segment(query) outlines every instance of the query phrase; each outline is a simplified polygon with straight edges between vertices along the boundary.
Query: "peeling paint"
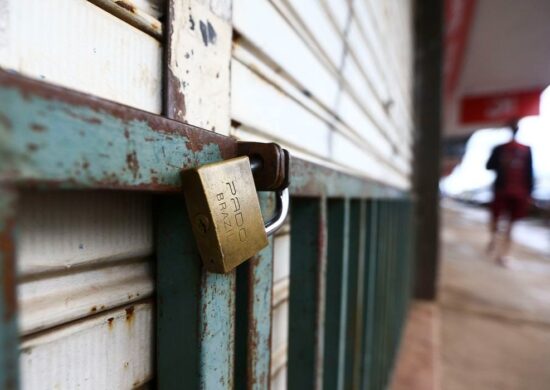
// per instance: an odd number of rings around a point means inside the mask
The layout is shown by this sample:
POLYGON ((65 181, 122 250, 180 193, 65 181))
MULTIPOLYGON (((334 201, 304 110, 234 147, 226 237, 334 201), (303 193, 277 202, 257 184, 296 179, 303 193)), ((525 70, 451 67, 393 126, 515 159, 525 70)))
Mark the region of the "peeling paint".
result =
POLYGON ((0 168, 0 181, 24 182, 30 184, 37 181, 65 188, 122 188, 176 190, 180 187, 180 170, 234 156, 235 144, 234 140, 133 109, 43 84, 0 73, 0 82, 5 88, 0 89, 0 113, 12 123, 13 130, 2 145, 13 155, 14 169, 8 169, 4 163, 0 168))

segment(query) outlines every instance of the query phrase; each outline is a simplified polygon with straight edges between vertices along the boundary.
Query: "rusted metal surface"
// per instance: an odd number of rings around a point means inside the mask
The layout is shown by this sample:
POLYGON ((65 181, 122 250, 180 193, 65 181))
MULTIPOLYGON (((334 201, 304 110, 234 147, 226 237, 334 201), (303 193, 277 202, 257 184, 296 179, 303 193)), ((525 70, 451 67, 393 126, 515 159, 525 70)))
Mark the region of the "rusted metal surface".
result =
MULTIPOLYGON (((248 305, 249 309, 248 313, 247 362, 247 389, 268 389, 270 384, 271 345, 273 282, 273 238, 269 237, 270 244, 250 261, 248 278, 249 294, 248 305)), ((262 205, 262 211, 269 216, 274 211, 274 203, 273 194, 265 194, 261 197, 262 205)))
MULTIPOLYGON (((108 101, 4 72, 0 70, 0 112, 1 124, 9 136, 2 146, 2 152, 13 156, 14 166, 9 169, 5 164, 0 169, 0 181, 29 186, 50 186, 64 188, 101 188, 158 191, 179 191, 181 187, 180 170, 237 156, 235 140, 221 135, 108 101)), ((361 197, 403 197, 405 193, 386 185, 329 169, 313 163, 292 157, 290 169, 292 177, 291 192, 294 196, 361 197)))
POLYGON ((275 143, 245 142, 238 142, 237 147, 237 154, 245 156, 249 156, 253 169, 254 180, 257 191, 268 191, 281 190, 288 187, 290 180, 289 161, 290 157, 288 152, 275 143))
MULTIPOLYGON (((159 256, 157 287, 159 291, 157 318, 160 325, 157 335, 159 342, 157 351, 158 389, 169 389, 181 387, 206 389, 233 388, 234 382, 235 297, 236 279, 235 271, 225 275, 210 273, 199 265, 195 245, 191 240, 191 228, 184 210, 183 198, 181 204, 171 203, 172 207, 163 202, 160 216, 163 220, 158 228, 166 233, 164 237, 159 236, 159 256), (166 235, 178 234, 175 240, 167 240, 166 235), (174 211, 180 216, 175 218, 174 211)), ((218 131, 229 127, 229 90, 228 65, 214 80, 210 71, 224 61, 224 54, 219 52, 214 31, 204 45, 200 37, 205 35, 200 26, 207 24, 214 30, 209 21, 201 18, 213 17, 199 2, 168 0, 167 7, 164 82, 164 112, 167 117, 179 122, 181 127, 189 127, 181 122, 189 122, 218 131), (205 73, 209 75, 208 82, 203 82, 205 73), (211 96, 212 88, 216 91, 216 96, 211 96)), ((236 157, 236 141, 203 129, 193 128, 200 139, 217 140, 209 146, 217 153, 214 161, 236 157)), ((197 163, 201 165, 214 160, 205 154, 198 156, 197 163)), ((220 37, 220 43, 229 38, 231 31, 229 27, 229 32, 220 37)), ((217 27, 225 24, 219 20, 210 19, 217 27)), ((204 150, 204 144, 197 144, 198 149, 204 150)), ((191 167, 179 165, 179 169, 191 167)))
POLYGON ((15 236, 14 232, 15 224, 15 194, 12 190, 0 186, 0 278, 2 285, 0 293, 0 387, 7 390, 17 389, 19 385, 17 317, 15 255, 15 236))
POLYGON ((205 389, 233 389, 234 333, 235 293, 235 272, 224 275, 216 274, 203 271, 200 295, 200 323, 199 327, 200 351, 200 362, 199 366, 200 388, 205 389))
POLYGON ((132 0, 87 0, 108 12, 123 20, 129 24, 159 40, 162 40, 163 30, 163 25, 158 19, 148 14, 135 5, 132 0))
POLYGON ((228 138, 138 110, 72 91, 6 73, 0 71, 0 116, 10 136, 2 149, 13 156, 14 168, 0 167, 0 180, 28 185, 39 184, 65 188, 105 188, 171 191, 179 190, 181 183, 179 169, 235 156, 235 143, 228 138))
POLYGON ((322 194, 328 197, 388 198, 401 197, 406 196, 406 192, 391 187, 373 180, 336 171, 327 167, 324 167, 314 163, 295 158, 291 158, 290 170, 291 176, 290 190, 292 195, 299 196, 318 196, 322 194))

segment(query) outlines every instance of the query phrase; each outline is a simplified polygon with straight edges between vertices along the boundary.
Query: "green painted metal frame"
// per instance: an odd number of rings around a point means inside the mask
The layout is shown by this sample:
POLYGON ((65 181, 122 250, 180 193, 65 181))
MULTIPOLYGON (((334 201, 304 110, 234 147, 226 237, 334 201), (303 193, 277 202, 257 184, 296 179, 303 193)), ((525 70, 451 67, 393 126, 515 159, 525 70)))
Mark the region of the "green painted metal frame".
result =
MULTIPOLYGON (((265 388, 269 382, 271 320, 272 244, 236 274, 218 275, 205 273, 202 269, 187 220, 180 176, 180 170, 236 156, 236 140, 179 122, 0 70, 0 225, 2 229, 1 257, 3 285, 0 309, 4 313, 0 331, 2 339, 0 379, 7 388, 17 388, 17 341, 15 295, 13 216, 12 199, 16 198, 18 188, 100 189, 149 191, 155 193, 157 250, 157 376, 159 389, 173 388, 185 383, 190 388, 265 388), (234 323, 235 313, 244 313, 246 321, 234 323)), ((291 159, 291 258, 288 388, 360 388, 379 389, 387 385, 399 339, 410 289, 411 201, 407 193, 368 179, 339 172, 299 159, 291 159)), ((273 210, 269 197, 263 200, 263 211, 273 210)))
POLYGON ((16 290, 15 259, 15 219, 16 195, 14 191, 8 187, 4 187, 0 186, 0 279, 2 284, 0 291, 0 388, 9 390, 18 388, 19 383, 18 374, 19 370, 18 351, 17 313, 16 290))

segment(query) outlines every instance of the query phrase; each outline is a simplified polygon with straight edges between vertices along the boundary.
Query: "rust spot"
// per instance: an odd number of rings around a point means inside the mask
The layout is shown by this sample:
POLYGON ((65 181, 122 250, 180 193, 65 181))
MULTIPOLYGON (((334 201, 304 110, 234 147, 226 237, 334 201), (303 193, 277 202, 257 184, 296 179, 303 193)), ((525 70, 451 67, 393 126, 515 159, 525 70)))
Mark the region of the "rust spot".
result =
POLYGON ((32 152, 32 151, 36 151, 38 149, 38 145, 33 143, 28 143, 27 145, 27 149, 32 152))
POLYGON ((82 117, 81 119, 88 123, 93 124, 100 124, 103 122, 98 118, 92 117, 88 118, 86 117, 82 117))
POLYGON ((90 124, 97 125, 102 123, 102 122, 99 118, 95 117, 91 117, 89 116, 83 115, 77 112, 74 112, 73 109, 64 109, 63 111, 70 117, 90 124))
POLYGON ((3 128, 10 129, 12 128, 12 124, 11 121, 5 114, 1 113, 0 114, 0 126, 1 124, 3 128))
POLYGON ((239 42, 242 38, 242 34, 239 31, 235 30, 234 30, 232 35, 232 39, 234 43, 235 43, 239 42))
POLYGON ((134 316, 134 310, 135 310, 134 306, 131 306, 125 309, 126 313, 126 321, 131 322, 133 320, 134 316))
POLYGON ((41 125, 36 123, 32 123, 30 126, 32 131, 37 132, 42 132, 46 130, 46 128, 45 127, 41 125))
POLYGON ((135 178, 137 177, 139 169, 139 163, 137 159, 137 155, 135 151, 131 153, 127 154, 126 159, 127 165, 130 170, 135 178))
POLYGON ((131 138, 130 137, 130 133, 128 128, 125 128, 124 131, 124 137, 127 139, 131 138))
POLYGON ((85 161, 82 165, 83 169, 88 169, 90 165, 88 161, 85 161))
POLYGON ((90 310, 91 313, 95 313, 97 311, 97 307, 96 306, 92 306, 92 308, 90 310))
POLYGON ((176 77, 170 69, 169 69, 167 73, 168 85, 167 94, 167 98, 168 116, 172 119, 184 121, 185 116, 186 112, 185 97, 181 92, 181 84, 180 80, 176 77))
MULTIPOLYGON (((113 120, 130 126, 130 123, 143 122, 157 139, 171 135, 176 140, 181 140, 184 136, 192 147, 188 152, 191 156, 194 151, 202 150, 203 145, 214 144, 219 145, 220 157, 224 159, 235 157, 236 142, 224 136, 211 132, 198 131, 196 127, 182 123, 185 112, 185 97, 180 91, 180 81, 168 71, 169 82, 168 95, 166 101, 166 114, 170 119, 165 118, 142 111, 117 104, 106 100, 56 86, 0 70, 0 86, 18 91, 21 97, 25 99, 41 99, 44 103, 55 102, 56 107, 51 109, 60 115, 74 118, 78 121, 84 121, 80 108, 95 111, 99 115, 83 115, 88 119, 93 116, 103 119, 103 123, 113 120)), ((129 179, 121 181, 120 177, 109 172, 105 174, 94 178, 94 187, 104 189, 126 189, 164 191, 180 191, 179 184, 163 184, 163 180, 148 183, 138 184, 129 179)), ((82 182, 70 177, 64 183, 54 180, 29 180, 24 183, 26 188, 44 187, 53 188, 68 184, 82 182)), ((196 166, 195 157, 186 156, 186 165, 179 168, 196 166)), ((118 136, 123 136, 125 126, 117 126, 118 136)), ((81 133, 86 136, 92 131, 85 126, 81 133)), ((114 147, 112 140, 108 140, 106 145, 114 147)), ((90 160, 90 168, 96 163, 90 160)), ((50 111, 46 111, 44 115, 50 115, 50 111)), ((79 123, 74 123, 76 129, 79 123)))
POLYGON ((135 13, 136 11, 134 6, 130 4, 129 4, 122 0, 119 0, 115 2, 117 5, 123 8, 132 13, 135 13))
POLYGON ((113 328, 114 324, 114 318, 112 317, 107 320, 109 329, 111 330, 113 328))

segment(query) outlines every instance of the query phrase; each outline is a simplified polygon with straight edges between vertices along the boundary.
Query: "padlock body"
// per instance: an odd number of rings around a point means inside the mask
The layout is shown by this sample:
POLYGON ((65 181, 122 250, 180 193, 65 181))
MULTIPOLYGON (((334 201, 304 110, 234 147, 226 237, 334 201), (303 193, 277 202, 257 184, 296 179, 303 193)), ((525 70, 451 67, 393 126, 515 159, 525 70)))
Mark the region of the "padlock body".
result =
POLYGON ((268 243, 263 220, 248 157, 239 157, 232 159, 206 165, 197 169, 185 171, 182 175, 184 190, 188 212, 201 257, 206 268, 212 272, 227 273, 265 247, 268 243))

